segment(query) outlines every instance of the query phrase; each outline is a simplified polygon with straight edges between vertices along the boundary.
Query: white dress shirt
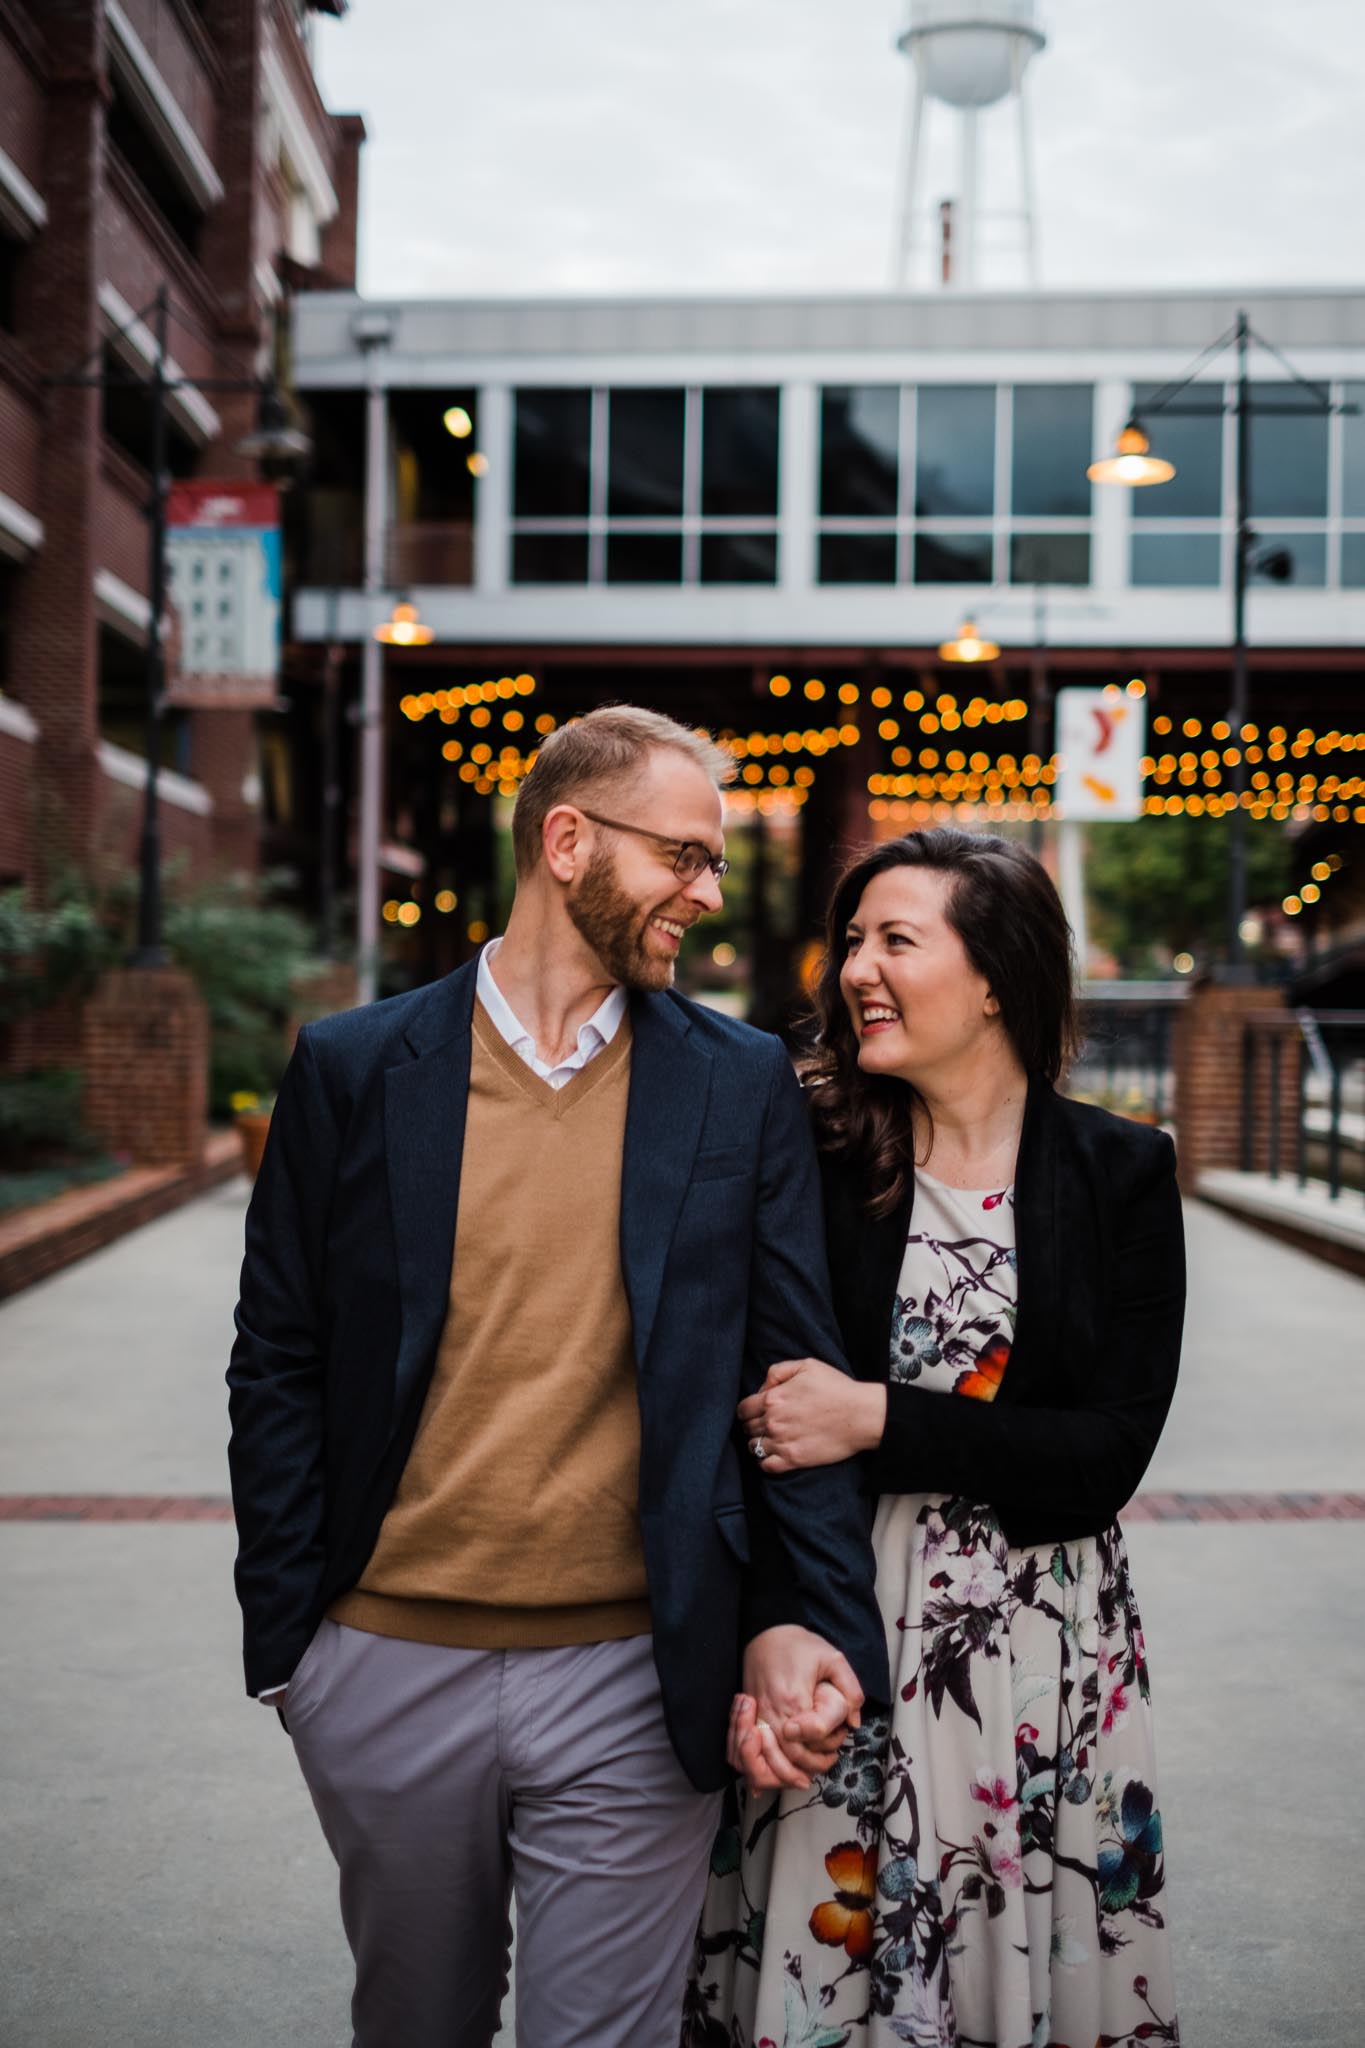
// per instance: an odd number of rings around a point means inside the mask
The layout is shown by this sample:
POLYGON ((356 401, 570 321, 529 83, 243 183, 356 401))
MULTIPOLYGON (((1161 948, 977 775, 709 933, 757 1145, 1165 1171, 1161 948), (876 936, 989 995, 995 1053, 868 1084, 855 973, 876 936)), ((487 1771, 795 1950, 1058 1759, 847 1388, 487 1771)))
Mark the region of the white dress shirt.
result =
POLYGON ((533 1036, 518 1019, 494 978, 491 964, 503 940, 491 939, 479 957, 476 985, 477 997, 501 1037, 537 1075, 558 1091, 595 1056, 612 1041, 626 1013, 628 999, 625 987, 618 985, 611 990, 590 1019, 579 1028, 575 1050, 553 1068, 540 1057, 533 1036))
MULTIPOLYGON (((574 1052, 553 1068, 539 1056, 533 1034, 524 1027, 494 980, 490 964, 502 942, 498 937, 487 944, 479 958, 475 991, 495 1029, 518 1056, 556 1091, 563 1087, 612 1041, 626 1013, 628 998, 626 989, 619 985, 611 990, 591 1018, 580 1027, 574 1052)), ((255 1697, 265 1703, 276 1702, 288 1688, 283 1685, 269 1688, 255 1697)))

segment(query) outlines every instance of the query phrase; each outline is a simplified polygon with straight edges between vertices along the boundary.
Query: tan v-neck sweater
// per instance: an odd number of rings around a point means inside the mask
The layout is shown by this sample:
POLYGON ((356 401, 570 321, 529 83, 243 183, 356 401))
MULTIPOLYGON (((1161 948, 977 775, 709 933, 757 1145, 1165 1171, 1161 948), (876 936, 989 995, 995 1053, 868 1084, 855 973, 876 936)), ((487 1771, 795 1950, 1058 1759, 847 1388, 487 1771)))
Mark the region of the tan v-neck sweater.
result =
POLYGON ((378 1634, 462 1647, 503 1648, 578 1644, 648 1632, 650 1624, 638 1515, 639 1424, 631 1325, 619 1254, 620 1189, 631 1053, 628 1018, 607 1046, 557 1092, 509 1048, 477 1003, 449 1305, 434 1371, 410 1457, 358 1587, 332 1604, 333 1619, 378 1634))

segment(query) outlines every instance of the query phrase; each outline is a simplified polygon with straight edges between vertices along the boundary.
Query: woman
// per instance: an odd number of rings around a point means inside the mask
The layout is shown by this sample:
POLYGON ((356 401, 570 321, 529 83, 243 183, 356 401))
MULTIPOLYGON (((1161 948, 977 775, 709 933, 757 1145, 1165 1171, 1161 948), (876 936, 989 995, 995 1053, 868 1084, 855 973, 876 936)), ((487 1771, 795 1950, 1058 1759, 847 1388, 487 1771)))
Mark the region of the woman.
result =
MULTIPOLYGON (((1143 1635, 1116 1516, 1141 1481, 1170 1405, 1185 1298, 1182 1228, 1170 1138, 1055 1093, 1074 1033, 1069 930, 1044 868, 1016 843, 944 828, 889 842, 849 869, 833 898, 808 1089, 824 1155, 832 1279, 855 1385, 817 1359, 781 1363, 738 1412, 767 1485, 794 1469, 863 1453, 878 1501, 874 1543, 895 1688, 889 1710, 869 1710, 826 1774, 744 1806, 740 1825, 718 1840, 683 2039, 810 2048, 901 2042, 958 2048, 1177 2042, 1143 1635)), ((731 1758, 755 1786, 777 1782, 765 1760, 776 1737, 736 1702, 731 1758)))

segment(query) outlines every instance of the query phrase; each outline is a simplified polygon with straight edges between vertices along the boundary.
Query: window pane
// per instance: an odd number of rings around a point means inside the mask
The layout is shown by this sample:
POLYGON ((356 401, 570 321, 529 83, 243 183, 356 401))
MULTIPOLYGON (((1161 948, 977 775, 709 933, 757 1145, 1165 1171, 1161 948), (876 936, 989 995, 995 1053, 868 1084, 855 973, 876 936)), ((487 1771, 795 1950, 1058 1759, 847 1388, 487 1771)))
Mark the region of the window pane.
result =
MULTIPOLYGON (((1141 407, 1160 387, 1141 384, 1134 389, 1134 408, 1150 438, 1154 454, 1167 458, 1176 466, 1176 476, 1165 484, 1134 489, 1130 494, 1133 518, 1219 517, 1222 509, 1222 456, 1223 416, 1192 415, 1185 408, 1194 404, 1216 406, 1224 401, 1224 386, 1220 383, 1192 387, 1159 412, 1145 418, 1141 407)), ((1204 578, 1178 579, 1199 582, 1204 578)))
POLYGON ((513 581, 519 584, 545 584, 586 583, 588 573, 588 539, 586 534, 522 534, 514 535, 513 560, 513 581))
POLYGON ((1090 538, 1083 534, 1014 534, 1010 543, 1010 579, 1012 583, 1051 584, 1087 584, 1090 579, 1090 538))
POLYGON ((1251 516, 1323 517, 1327 509, 1327 459, 1328 419, 1311 393, 1288 383, 1251 385, 1252 409, 1249 434, 1249 499, 1251 516), (1259 404, 1293 408, 1270 417, 1256 410, 1259 404))
POLYGON ((1355 382, 1344 386, 1344 401, 1360 407, 1358 415, 1347 414, 1343 421, 1344 460, 1342 514, 1347 517, 1365 517, 1365 383, 1355 382))
POLYGON ((775 583, 777 574, 777 541, 775 532, 755 534, 705 534, 702 538, 701 561, 701 582, 706 583, 775 583))
POLYGON ((613 532, 608 535, 607 552, 607 582, 614 583, 678 584, 682 577, 682 543, 680 534, 641 534, 613 532))
POLYGON ((918 516, 968 516, 992 513, 994 502, 995 417, 996 394, 993 387, 923 386, 917 392, 915 505, 918 516))
POLYGON ((818 581, 823 584, 888 584, 896 581, 897 544, 895 534, 861 534, 825 533, 820 536, 818 581))
POLYGON ((683 498, 684 392, 680 390, 612 390, 609 403, 609 466, 608 507, 610 515, 653 515, 682 514, 683 498))
POLYGON ((1250 581, 1257 584, 1273 584, 1282 587, 1322 587, 1326 579, 1326 535, 1321 533, 1278 533, 1258 528, 1252 559, 1250 581), (1268 557, 1288 556, 1288 574, 1284 573, 1285 564, 1275 561, 1270 569, 1256 567, 1257 559, 1264 561, 1268 557))
POLYGON ((586 516, 589 510, 589 482, 591 393, 585 390, 554 391, 520 390, 515 394, 514 508, 519 516, 566 517, 586 516))
POLYGON ((703 456, 702 513, 723 516, 771 515, 777 512, 779 392, 775 389, 706 390, 703 399, 703 456))
POLYGON ((1216 534, 1143 534, 1134 534, 1131 545, 1130 582, 1136 586, 1190 586, 1215 587, 1220 579, 1220 540, 1216 534))
POLYGON ((914 582, 919 583, 991 583, 993 574, 993 541, 990 533, 976 534, 931 535, 922 533, 916 536, 914 551, 914 582))
POLYGON ((1085 471, 1092 458, 1093 391, 1091 386, 1016 386, 1014 392, 1012 510, 1025 515, 1088 515, 1091 509, 1091 487, 1085 471))
POLYGON ((1343 586, 1354 588, 1365 588, 1365 533, 1346 533, 1342 538, 1341 579, 1343 586))
POLYGON ((890 386, 828 389, 822 393, 820 509, 826 515, 872 516, 897 513, 898 504, 899 389, 890 386))

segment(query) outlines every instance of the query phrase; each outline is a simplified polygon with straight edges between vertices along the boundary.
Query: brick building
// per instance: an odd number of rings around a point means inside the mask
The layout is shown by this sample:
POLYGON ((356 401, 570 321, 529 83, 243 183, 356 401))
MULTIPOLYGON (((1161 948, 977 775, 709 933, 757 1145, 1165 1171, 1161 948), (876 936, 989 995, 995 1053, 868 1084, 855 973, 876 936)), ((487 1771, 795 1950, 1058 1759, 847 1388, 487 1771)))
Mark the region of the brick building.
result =
MULTIPOLYGON (((325 110, 311 68, 313 15, 344 13, 343 0, 0 0, 0 885, 32 877, 46 853, 84 863, 97 856, 134 857, 144 781, 143 658, 148 618, 149 380, 156 347, 144 313, 163 283, 171 297, 169 467, 175 476, 251 476, 237 445, 255 423, 255 395, 198 388, 258 375, 276 359, 288 293, 317 285, 354 286, 360 119, 325 110), (43 379, 83 367, 120 378, 103 389, 53 386, 43 379)), ((168 711, 163 728, 163 831, 166 854, 188 853, 195 865, 255 863, 260 796, 255 713, 240 708, 168 711)))

